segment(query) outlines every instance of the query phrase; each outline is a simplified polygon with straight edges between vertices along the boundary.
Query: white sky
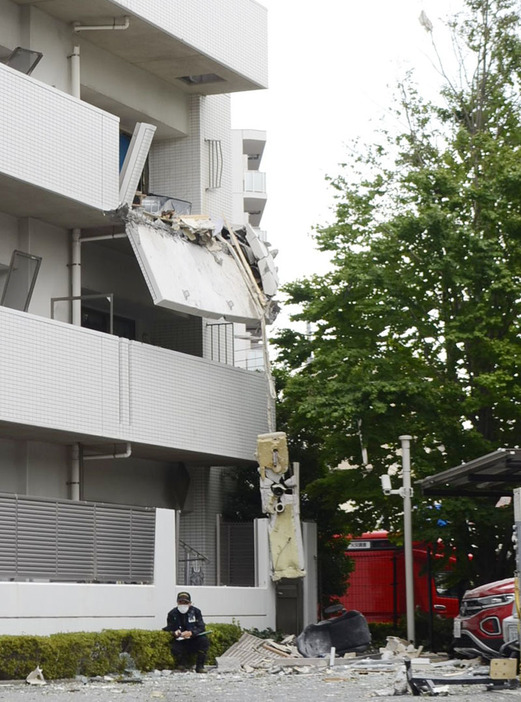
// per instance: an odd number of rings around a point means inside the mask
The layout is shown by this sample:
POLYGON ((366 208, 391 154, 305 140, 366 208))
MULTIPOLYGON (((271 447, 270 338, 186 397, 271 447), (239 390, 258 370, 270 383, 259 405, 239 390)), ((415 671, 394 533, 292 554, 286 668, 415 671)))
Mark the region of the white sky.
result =
POLYGON ((314 248, 310 235, 313 226, 334 221, 331 209, 333 193, 324 176, 335 176, 341 171, 338 164, 349 159, 346 144, 359 137, 367 143, 390 104, 393 90, 409 68, 414 68, 422 88, 432 94, 440 83, 430 36, 419 23, 420 12, 424 10, 434 26, 434 36, 439 50, 449 57, 452 52, 447 43, 448 34, 443 20, 461 8, 463 0, 323 0, 311 3, 300 0, 260 0, 268 9, 269 57, 269 89, 234 95, 232 99, 232 127, 237 128, 266 130, 267 144, 260 167, 267 175, 268 200, 261 225, 273 247, 279 249, 277 261, 281 283, 327 270, 327 262, 314 248))

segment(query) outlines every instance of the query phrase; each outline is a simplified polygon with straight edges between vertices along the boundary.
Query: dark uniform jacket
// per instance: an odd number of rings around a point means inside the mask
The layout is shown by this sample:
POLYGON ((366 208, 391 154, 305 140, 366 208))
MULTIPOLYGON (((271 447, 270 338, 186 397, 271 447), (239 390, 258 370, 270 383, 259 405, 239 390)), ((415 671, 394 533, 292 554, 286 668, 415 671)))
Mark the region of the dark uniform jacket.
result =
POLYGON ((163 630, 173 633, 178 630, 185 631, 191 631, 194 637, 206 630, 205 629, 205 624, 200 610, 192 605, 191 604, 186 614, 180 613, 177 607, 176 607, 169 612, 167 616, 167 625, 163 630))

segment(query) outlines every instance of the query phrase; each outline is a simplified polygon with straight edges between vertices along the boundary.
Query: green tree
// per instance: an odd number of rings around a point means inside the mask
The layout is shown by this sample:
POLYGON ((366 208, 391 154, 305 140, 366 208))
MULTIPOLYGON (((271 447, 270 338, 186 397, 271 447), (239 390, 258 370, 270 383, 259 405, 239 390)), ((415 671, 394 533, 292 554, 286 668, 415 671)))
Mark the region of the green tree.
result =
MULTIPOLYGON (((331 184, 336 194, 335 222, 316 231, 317 248, 330 253, 332 264, 329 274, 298 280, 286 286, 289 301, 301 309, 292 319, 311 324, 312 334, 285 328, 277 337, 279 375, 284 378, 279 410, 291 440, 302 448, 302 464, 306 462, 306 448, 311 445, 315 479, 303 489, 310 500, 329 505, 329 517, 338 515, 338 504, 351 500, 345 526, 353 534, 378 526, 399 531, 401 499, 382 497, 378 476, 399 466, 398 436, 411 433, 414 478, 421 478, 496 449, 521 444, 521 346, 519 318, 521 302, 521 55, 519 4, 516 0, 466 0, 465 11, 450 23, 455 43, 462 52, 461 83, 447 78, 436 105, 421 98, 409 76, 400 87, 396 111, 406 129, 399 133, 389 133, 347 164, 331 184), (346 460, 351 470, 331 470, 346 460)), ((458 551, 458 576, 479 583, 510 575, 513 567, 511 540, 512 510, 496 510, 493 499, 431 501, 417 497, 413 523, 416 537, 443 540, 458 551)))

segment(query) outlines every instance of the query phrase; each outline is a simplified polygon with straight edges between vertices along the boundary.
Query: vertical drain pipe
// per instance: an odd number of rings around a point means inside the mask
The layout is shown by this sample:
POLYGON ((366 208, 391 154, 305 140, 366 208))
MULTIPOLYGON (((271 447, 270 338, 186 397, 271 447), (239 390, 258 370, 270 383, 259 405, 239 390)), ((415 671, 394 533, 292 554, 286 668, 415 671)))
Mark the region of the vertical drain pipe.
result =
POLYGON ((71 464, 69 486, 69 499, 75 501, 80 501, 80 447, 79 443, 72 444, 71 464))
MULTIPOLYGON (((81 229, 73 228, 71 235, 71 271, 70 275, 71 285, 71 297, 79 297, 81 293, 81 229)), ((69 481, 69 500, 80 501, 80 463, 81 451, 79 442, 72 445, 69 481)), ((70 57, 71 67, 71 96, 81 99, 80 65, 80 48, 76 44, 70 57)), ((73 325, 81 326, 81 299, 72 299, 71 304, 71 321, 73 325)))
POLYGON ((71 63, 71 95, 79 99, 81 98, 80 65, 80 48, 78 45, 74 45, 72 54, 69 56, 71 63))
MULTIPOLYGON (((71 243, 71 298, 79 298, 81 294, 81 229, 76 228, 72 230, 71 243)), ((81 299, 72 299, 71 304, 71 321, 73 325, 81 326, 81 299)))
MULTIPOLYGON (((81 229, 77 228, 72 230, 71 245, 71 294, 72 298, 81 296, 81 229)), ((71 62, 71 93, 73 97, 81 99, 80 58, 80 46, 73 46, 73 51, 69 58, 71 62)), ((71 322, 75 325, 81 326, 81 300, 75 299, 71 300, 71 322)))

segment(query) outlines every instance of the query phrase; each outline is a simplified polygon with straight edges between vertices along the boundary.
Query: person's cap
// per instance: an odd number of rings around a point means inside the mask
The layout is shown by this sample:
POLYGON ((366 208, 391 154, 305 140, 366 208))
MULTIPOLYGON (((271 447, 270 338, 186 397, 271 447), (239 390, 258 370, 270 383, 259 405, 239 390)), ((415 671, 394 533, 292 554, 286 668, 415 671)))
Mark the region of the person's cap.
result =
POLYGON ((179 592, 177 596, 177 600, 178 604, 179 602, 190 603, 191 601, 191 597, 189 593, 185 591, 181 592, 179 592))

